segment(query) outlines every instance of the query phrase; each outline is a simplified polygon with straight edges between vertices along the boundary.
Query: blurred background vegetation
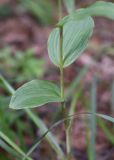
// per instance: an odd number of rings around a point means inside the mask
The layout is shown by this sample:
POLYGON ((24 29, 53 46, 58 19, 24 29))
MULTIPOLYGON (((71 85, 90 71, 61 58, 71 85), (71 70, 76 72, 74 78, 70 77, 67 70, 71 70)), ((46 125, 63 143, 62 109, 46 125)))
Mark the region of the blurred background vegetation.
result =
MULTIPOLYGON (((39 78, 40 79, 52 80, 58 83, 59 81, 59 72, 51 63, 48 57, 47 50, 47 42, 48 36, 53 27, 58 22, 58 2, 55 0, 0 0, 0 73, 15 89, 24 83, 30 80, 39 78)), ((92 111, 96 110, 109 115, 114 116, 114 22, 103 18, 96 18, 95 23, 96 27, 92 38, 88 46, 88 48, 77 61, 70 67, 65 70, 65 79, 66 91, 70 97, 67 104, 68 108, 71 102, 72 112, 78 111, 76 112, 92 111), (72 96, 73 100, 71 101, 72 96)), ((113 160, 114 158, 114 128, 112 124, 98 119, 97 121, 95 117, 90 121, 79 120, 73 123, 72 142, 72 149, 75 159, 82 160, 113 160), (94 140, 91 137, 93 134, 94 140), (94 159, 92 155, 95 155, 94 159)), ((23 110, 15 111, 8 108, 10 97, 9 93, 0 79, 0 130, 5 134, 26 152, 40 135, 40 129, 36 127, 36 126, 28 115, 23 110)), ((33 112, 45 122, 48 127, 52 124, 60 119, 59 110, 55 104, 53 104, 48 107, 44 107, 41 109, 34 109, 33 112)), ((48 142, 43 141, 41 145, 32 155, 33 159, 39 159, 46 160, 55 159, 53 152, 48 146, 48 142)), ((17 156, 14 151, 12 151, 8 144, 0 137, 0 160, 18 160, 17 156)), ((60 144, 64 149, 64 133, 61 125, 61 133, 59 127, 53 130, 54 135, 56 136, 60 144)), ((76 8, 84 7, 96 1, 94 0, 76 0, 76 8)), ((67 11, 64 4, 63 9, 63 14, 66 15, 67 11)), ((113 0, 109 2, 114 2, 113 0)))

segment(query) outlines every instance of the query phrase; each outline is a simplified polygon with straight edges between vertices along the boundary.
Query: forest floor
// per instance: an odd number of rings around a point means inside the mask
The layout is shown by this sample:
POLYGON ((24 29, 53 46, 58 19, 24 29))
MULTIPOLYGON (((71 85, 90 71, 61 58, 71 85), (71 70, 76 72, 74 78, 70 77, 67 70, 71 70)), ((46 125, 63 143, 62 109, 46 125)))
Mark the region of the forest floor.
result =
MULTIPOLYGON (((98 81, 97 88, 97 110, 101 113, 107 114, 113 116, 114 116, 114 109, 111 102, 111 92, 112 84, 114 81, 114 22, 110 20, 103 18, 95 18, 95 26, 94 33, 88 46, 88 48, 72 66, 65 69, 65 75, 64 73, 65 81, 65 85, 68 86, 78 74, 81 69, 85 67, 89 67, 88 71, 84 78, 81 80, 81 84, 83 84, 84 92, 81 97, 80 97, 76 107, 76 112, 78 113, 86 111, 89 104, 89 93, 92 80, 94 75, 96 75, 98 81)), ((16 15, 10 16, 0 20, 0 49, 4 48, 9 45, 13 54, 17 51, 24 51, 29 48, 33 48, 34 54, 38 59, 41 58, 45 60, 45 71, 44 75, 40 78, 57 82, 59 82, 59 71, 50 61, 48 57, 47 46, 47 42, 49 34, 54 26, 50 25, 43 25, 38 22, 33 17, 26 13, 20 15, 16 15)), ((73 152, 77 160, 87 160, 87 151, 86 130, 87 126, 82 119, 77 119, 73 125, 72 142, 73 152)), ((97 160, 114 160, 114 143, 110 141, 108 137, 99 126, 97 126, 96 141, 96 150, 97 160)), ((52 109, 53 105, 49 107, 49 111, 46 106, 41 109, 35 109, 48 126, 49 126, 55 121, 54 118, 53 112, 57 111, 57 107, 53 108, 52 109)), ((39 152, 39 155, 43 155, 39 159, 48 160, 47 156, 51 158, 49 154, 50 150, 47 144, 45 142, 41 144, 40 149, 33 154, 34 160, 37 152, 39 152), (44 153, 45 153, 45 157, 43 157, 44 153)), ((65 137, 63 128, 61 125, 61 134, 59 127, 53 131, 59 141, 64 141, 65 137)), ((112 131, 113 125, 110 123, 105 122, 110 131, 111 130, 114 134, 114 129, 112 131)), ((37 156, 36 160, 38 160, 37 156)))

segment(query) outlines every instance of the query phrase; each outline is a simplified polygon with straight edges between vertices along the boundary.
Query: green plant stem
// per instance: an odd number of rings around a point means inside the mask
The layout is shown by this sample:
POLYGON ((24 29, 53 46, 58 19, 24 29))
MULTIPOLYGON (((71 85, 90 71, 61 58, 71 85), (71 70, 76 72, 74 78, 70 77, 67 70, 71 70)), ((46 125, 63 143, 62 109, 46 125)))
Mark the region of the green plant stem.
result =
MULTIPOLYGON (((64 70, 63 63, 64 65, 63 54, 63 27, 61 27, 59 28, 60 34, 60 78, 61 94, 61 98, 64 100, 61 104, 62 110, 62 114, 63 118, 66 118, 67 115, 66 110, 65 102, 64 87, 64 70)), ((69 121, 65 121, 64 123, 66 136, 66 148, 67 156, 67 160, 71 160, 68 158, 70 158, 69 156, 71 151, 70 138, 70 132, 69 123, 66 123, 69 121)), ((59 0, 59 19, 63 18, 62 17, 62 0, 59 0)))
POLYGON ((62 112, 63 115, 62 115, 64 119, 66 116, 66 110, 65 103, 64 88, 64 75, 63 60, 63 27, 61 27, 59 28, 60 34, 60 81, 61 93, 61 97, 63 100, 63 102, 61 102, 62 112))
POLYGON ((70 160, 71 158, 71 127, 69 125, 66 129, 66 146, 67 156, 67 160, 70 160))
MULTIPOLYGON (((62 114, 63 118, 66 118, 67 116, 66 108, 65 103, 64 87, 64 70, 63 63, 64 65, 63 56, 63 27, 61 27, 59 28, 60 34, 60 79, 61 93, 61 98, 64 100, 61 104, 62 110, 62 114)), ((65 126, 66 140, 66 146, 67 160, 70 160, 70 156, 69 156, 71 151, 70 138, 70 134, 69 121, 67 121, 69 120, 65 121, 64 126, 65 126)))
MULTIPOLYGON (((67 140, 66 144, 67 142, 67 160, 70 160, 72 156, 71 153, 71 128, 73 123, 73 119, 72 117, 69 121, 69 125, 66 131, 67 136, 66 140, 67 140)), ((79 87, 81 88, 77 90, 77 91, 73 96, 73 98, 70 106, 69 115, 74 115, 75 113, 75 112, 77 101, 80 96, 82 92, 82 87, 79 87)))
POLYGON ((61 92, 61 98, 64 99, 64 74, 63 61, 63 27, 60 27, 60 31, 59 29, 60 33, 60 78, 61 92))

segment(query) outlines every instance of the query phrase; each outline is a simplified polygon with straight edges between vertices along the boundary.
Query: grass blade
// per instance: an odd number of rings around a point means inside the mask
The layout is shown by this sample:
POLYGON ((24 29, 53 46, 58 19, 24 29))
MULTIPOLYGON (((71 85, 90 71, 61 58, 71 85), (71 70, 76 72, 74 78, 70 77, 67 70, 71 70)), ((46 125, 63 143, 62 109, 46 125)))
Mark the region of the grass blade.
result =
POLYGON ((91 94, 90 92, 91 96, 91 99, 90 97, 91 101, 91 110, 93 117, 92 115, 90 123, 91 133, 91 138, 89 146, 89 151, 88 156, 89 160, 95 160, 96 159, 95 148, 96 134, 96 115, 93 113, 96 113, 97 106, 96 91, 97 93, 96 89, 97 81, 96 83, 96 78, 94 75, 91 88, 91 94))
MULTIPOLYGON (((77 102, 82 93, 82 88, 80 88, 74 95, 72 100, 71 103, 69 113, 69 115, 74 115, 75 114, 77 102)), ((69 122, 70 124, 69 123, 69 128, 72 126, 73 120, 72 118, 69 122)))
POLYGON ((114 145, 114 137, 113 132, 112 134, 108 128, 109 127, 105 124, 106 123, 102 121, 104 120, 98 119, 98 123, 101 128, 109 141, 110 141, 110 143, 114 145))
POLYGON ((76 106, 78 100, 82 92, 82 88, 78 90, 77 91, 74 95, 72 100, 71 105, 69 112, 69 115, 71 115, 75 114, 76 106))
POLYGON ((13 94, 15 91, 10 84, 6 81, 4 77, 0 74, 0 80, 4 85, 6 88, 10 93, 11 94, 13 94))
MULTIPOLYGON (((25 156, 25 154, 13 141, 7 137, 4 133, 0 131, 0 137, 5 141, 18 153, 23 157, 25 156)), ((33 160, 31 158, 27 157, 27 160, 33 160)))
POLYGON ((85 75, 87 73, 88 69, 87 67, 84 67, 80 72, 78 75, 77 77, 76 75, 76 77, 73 81, 69 87, 68 91, 66 95, 67 98, 72 96, 74 93, 77 87, 82 79, 85 75))
POLYGON ((46 0, 36 0, 38 1, 32 0, 27 1, 29 0, 20 0, 21 3, 24 7, 26 9, 35 17, 43 23, 48 24, 52 22, 53 8, 50 2, 46 0))
POLYGON ((114 123, 114 118, 110 116, 103 114, 98 113, 95 115, 110 122, 114 123))
POLYGON ((0 147, 4 149, 6 151, 12 155, 16 157, 20 157, 19 156, 11 147, 10 149, 10 145, 9 147, 1 138, 0 141, 0 147))
MULTIPOLYGON (((81 118, 81 116, 88 117, 89 119, 92 115, 93 117, 93 113, 89 112, 83 112, 85 113, 80 113, 72 115, 67 116, 67 117, 60 120, 52 125, 40 138, 39 140, 38 138, 38 140, 29 150, 26 155, 23 159, 23 160, 27 159, 25 158, 30 155, 40 144, 45 137, 51 130, 67 120, 73 119, 76 118, 81 118)), ((113 117, 98 113, 94 113, 94 115, 101 118, 109 121, 114 123, 114 118, 113 117)), ((64 160, 65 160, 64 156, 63 159, 64 160)))
MULTIPOLYGON (((39 129, 40 127, 41 134, 43 134, 48 131, 48 130, 44 123, 40 120, 38 116, 37 116, 32 112, 28 109, 26 109, 26 112, 28 115, 36 125, 39 129)), ((52 133, 48 133, 45 138, 46 138, 46 139, 50 145, 54 150, 54 152, 55 150, 58 156, 59 154, 59 157, 64 157, 64 155, 61 149, 56 141, 54 135, 53 137, 52 133)))

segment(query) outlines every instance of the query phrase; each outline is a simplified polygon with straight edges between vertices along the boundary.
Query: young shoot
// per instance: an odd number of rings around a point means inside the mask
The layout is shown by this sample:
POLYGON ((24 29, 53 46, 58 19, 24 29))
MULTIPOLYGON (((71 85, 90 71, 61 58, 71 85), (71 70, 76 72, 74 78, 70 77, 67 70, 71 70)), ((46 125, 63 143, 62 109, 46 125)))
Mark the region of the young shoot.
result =
MULTIPOLYGON (((56 67, 60 70, 60 86, 58 86, 52 82, 47 81, 43 80, 33 80, 23 85, 14 92, 11 99, 9 107, 16 110, 21 109, 40 107, 45 104, 55 102, 59 102, 59 107, 61 106, 63 118, 67 118, 68 114, 69 116, 69 111, 67 114, 66 109, 66 97, 65 93, 64 76, 64 69, 69 66, 75 61, 77 60, 87 47, 89 41, 92 35, 94 27, 94 21, 93 17, 96 16, 101 16, 114 20, 114 3, 108 2, 98 1, 90 6, 86 8, 77 9, 75 12, 73 2, 73 0, 70 4, 67 0, 66 6, 68 7, 68 3, 70 7, 68 10, 69 15, 66 16, 59 20, 55 27, 50 34, 48 41, 48 54, 50 59, 55 66, 56 67)), ((60 157, 60 159, 65 160, 71 160, 71 153, 70 136, 70 132, 69 127, 70 123, 67 122, 71 120, 66 120, 68 121, 65 121, 66 141, 66 157, 60 157)), ((114 118, 105 115, 97 114, 96 115, 101 117, 112 122, 114 122, 114 118)), ((62 1, 59 0, 59 6, 61 9, 61 5, 60 2, 62 1)), ((60 15, 62 15, 61 12, 60 15)))

